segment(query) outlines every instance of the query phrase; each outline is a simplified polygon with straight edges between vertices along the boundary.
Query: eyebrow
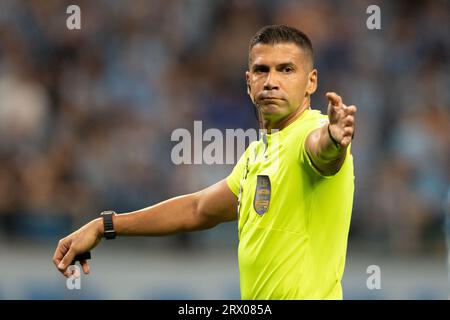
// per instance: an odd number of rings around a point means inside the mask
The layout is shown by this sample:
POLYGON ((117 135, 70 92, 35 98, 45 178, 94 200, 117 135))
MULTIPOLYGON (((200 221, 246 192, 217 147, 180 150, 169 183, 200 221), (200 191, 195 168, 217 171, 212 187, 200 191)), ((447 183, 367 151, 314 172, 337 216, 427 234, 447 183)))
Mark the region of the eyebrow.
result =
POLYGON ((252 68, 253 71, 258 69, 262 69, 266 68, 264 69, 270 68, 266 65, 264 64, 254 64, 253 63, 252 68))
MULTIPOLYGON (((296 65, 294 63, 290 62, 285 62, 276 65, 276 69, 282 69, 287 67, 291 67, 295 69, 296 69, 296 65)), ((264 64, 253 64, 252 69, 253 71, 259 69, 264 69, 264 68, 268 69, 269 67, 268 65, 264 64)))
POLYGON ((282 69, 287 67, 291 67, 295 69, 296 67, 296 65, 294 63, 290 62, 285 62, 287 63, 282 63, 277 65, 276 68, 278 68, 282 69))

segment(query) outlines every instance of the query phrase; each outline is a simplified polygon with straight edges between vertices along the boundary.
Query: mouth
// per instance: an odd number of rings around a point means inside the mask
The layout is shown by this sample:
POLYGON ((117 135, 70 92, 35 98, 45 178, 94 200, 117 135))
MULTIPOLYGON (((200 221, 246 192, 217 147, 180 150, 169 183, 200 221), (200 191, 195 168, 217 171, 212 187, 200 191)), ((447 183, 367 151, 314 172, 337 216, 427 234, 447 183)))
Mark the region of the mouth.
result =
POLYGON ((283 100, 282 98, 276 97, 263 97, 259 100, 263 101, 268 100, 283 100))

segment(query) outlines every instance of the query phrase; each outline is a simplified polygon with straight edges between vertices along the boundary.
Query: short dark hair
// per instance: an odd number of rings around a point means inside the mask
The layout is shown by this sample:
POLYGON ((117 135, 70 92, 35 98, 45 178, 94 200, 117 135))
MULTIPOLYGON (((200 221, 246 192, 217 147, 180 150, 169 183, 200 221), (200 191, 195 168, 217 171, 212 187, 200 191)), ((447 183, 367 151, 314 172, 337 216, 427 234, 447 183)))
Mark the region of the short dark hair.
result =
POLYGON ((283 25, 268 25, 259 30, 252 38, 249 45, 249 62, 250 60, 250 54, 251 50, 255 45, 260 44, 267 44, 272 45, 280 43, 294 43, 300 48, 310 57, 311 61, 311 66, 315 65, 314 64, 313 49, 311 41, 306 34, 299 30, 295 28, 289 26, 283 25))

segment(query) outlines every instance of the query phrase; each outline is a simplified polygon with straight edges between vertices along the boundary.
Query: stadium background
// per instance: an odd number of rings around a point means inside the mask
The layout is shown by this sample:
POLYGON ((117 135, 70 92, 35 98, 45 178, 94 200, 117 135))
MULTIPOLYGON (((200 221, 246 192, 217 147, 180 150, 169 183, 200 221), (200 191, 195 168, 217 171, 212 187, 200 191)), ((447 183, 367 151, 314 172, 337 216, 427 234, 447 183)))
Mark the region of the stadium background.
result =
POLYGON ((449 191, 450 101, 450 10, 448 1, 215 1, 201 0, 179 1, 23 1, 1 0, 0 5, 0 299, 65 299, 110 298, 117 299, 165 298, 220 299, 239 298, 236 223, 228 223, 208 231, 163 238, 122 238, 112 242, 103 242, 93 251, 92 274, 82 278, 82 290, 66 290, 65 281, 52 265, 51 258, 58 240, 108 208, 121 212, 131 211, 180 194, 196 191, 226 176, 232 165, 173 165, 170 158, 172 146, 171 133, 177 128, 192 128, 194 120, 203 120, 203 128, 257 128, 252 106, 245 90, 244 73, 247 66, 247 48, 250 37, 263 25, 283 23, 298 27, 310 36, 314 44, 320 86, 312 100, 312 107, 326 111, 325 91, 333 90, 342 95, 345 101, 359 106, 356 138, 352 149, 355 157, 356 189, 344 284, 344 297, 350 299, 446 299, 449 295, 446 255, 445 219, 449 205, 445 199, 449 191), (81 7, 81 30, 68 30, 66 8, 71 3, 81 7), (366 9, 372 3, 381 7, 381 30, 368 30, 366 9), (378 265, 381 269, 381 290, 369 290, 366 286, 368 265, 378 265))

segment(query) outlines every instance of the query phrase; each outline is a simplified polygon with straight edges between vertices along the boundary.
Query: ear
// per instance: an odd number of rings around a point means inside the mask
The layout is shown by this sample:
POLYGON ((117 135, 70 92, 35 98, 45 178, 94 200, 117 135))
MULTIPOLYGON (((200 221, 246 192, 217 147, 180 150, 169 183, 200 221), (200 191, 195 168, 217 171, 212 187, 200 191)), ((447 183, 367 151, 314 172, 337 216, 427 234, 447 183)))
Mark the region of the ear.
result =
POLYGON ((248 71, 246 71, 245 76, 246 76, 247 92, 248 95, 251 96, 251 88, 249 79, 250 77, 250 72, 248 71))
POLYGON ((317 88, 317 84, 318 74, 316 69, 313 69, 308 75, 308 82, 306 90, 306 92, 309 96, 313 94, 316 90, 317 88))
POLYGON ((248 71, 246 71, 246 79, 247 89, 247 93, 249 96, 253 104, 255 104, 255 101, 251 92, 250 77, 250 72, 248 71))

